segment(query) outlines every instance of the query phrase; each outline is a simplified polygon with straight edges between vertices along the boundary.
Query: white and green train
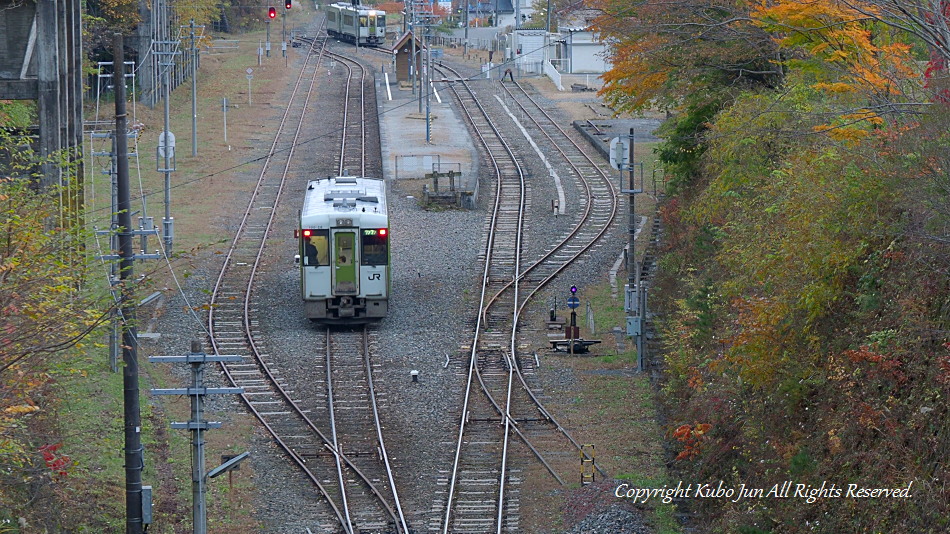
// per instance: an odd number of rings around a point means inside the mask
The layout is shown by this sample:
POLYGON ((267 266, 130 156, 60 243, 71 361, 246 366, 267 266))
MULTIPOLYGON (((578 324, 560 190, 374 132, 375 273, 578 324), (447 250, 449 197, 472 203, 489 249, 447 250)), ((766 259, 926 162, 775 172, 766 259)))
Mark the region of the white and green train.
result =
POLYGON ((390 287, 389 225, 384 181, 379 179, 341 176, 309 181, 297 231, 301 286, 305 317, 315 322, 340 324, 368 322, 386 317, 390 287))
POLYGON ((386 31, 386 13, 380 10, 365 8, 356 1, 352 3, 340 2, 324 6, 327 22, 327 31, 329 35, 345 41, 357 43, 361 46, 379 46, 384 43, 386 31))

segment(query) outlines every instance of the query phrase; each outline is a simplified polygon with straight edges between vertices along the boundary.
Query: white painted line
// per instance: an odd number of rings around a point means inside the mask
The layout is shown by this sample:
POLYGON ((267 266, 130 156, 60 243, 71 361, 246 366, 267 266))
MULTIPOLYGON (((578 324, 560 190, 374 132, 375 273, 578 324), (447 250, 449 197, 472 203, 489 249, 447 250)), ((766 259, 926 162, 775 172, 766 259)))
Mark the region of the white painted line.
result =
POLYGON ((392 101, 392 97, 391 92, 388 76, 388 72, 384 72, 385 81, 388 99, 390 101, 392 101))
POLYGON ((559 205, 558 210, 558 214, 565 214, 566 206, 564 191, 561 183, 561 179, 552 166, 517 118, 511 112, 502 99, 497 95, 494 97, 499 101, 506 112, 522 132, 525 137, 538 155, 548 170, 554 181, 558 194, 559 205))
POLYGON ((433 93, 436 98, 438 103, 441 104, 442 102, 440 97, 433 82, 429 82, 432 89, 433 93))

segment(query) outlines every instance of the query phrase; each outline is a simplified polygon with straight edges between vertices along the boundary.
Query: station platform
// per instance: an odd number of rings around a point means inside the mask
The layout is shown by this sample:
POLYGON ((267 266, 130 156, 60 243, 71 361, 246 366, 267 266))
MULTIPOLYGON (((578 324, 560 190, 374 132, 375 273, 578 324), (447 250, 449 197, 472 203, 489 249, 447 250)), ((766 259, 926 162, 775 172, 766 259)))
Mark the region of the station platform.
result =
POLYGON ((423 180, 426 173, 432 173, 434 163, 439 172, 453 171, 461 174, 460 185, 465 190, 475 190, 478 169, 478 155, 468 129, 451 104, 451 94, 442 83, 436 83, 436 92, 429 95, 429 133, 427 142, 426 107, 424 93, 420 110, 420 91, 417 86, 415 93, 408 86, 397 83, 393 74, 389 71, 389 84, 387 92, 386 78, 382 72, 377 72, 377 94, 384 174, 385 180, 423 180))

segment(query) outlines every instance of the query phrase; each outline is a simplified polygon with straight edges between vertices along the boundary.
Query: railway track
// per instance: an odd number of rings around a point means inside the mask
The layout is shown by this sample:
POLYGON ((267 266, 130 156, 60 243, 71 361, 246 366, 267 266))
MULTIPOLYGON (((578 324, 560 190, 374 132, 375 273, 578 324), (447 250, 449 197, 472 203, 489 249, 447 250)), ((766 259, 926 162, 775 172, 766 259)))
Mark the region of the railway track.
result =
MULTIPOLYGON (((340 127, 336 133, 339 143, 339 150, 335 152, 337 174, 376 177, 382 177, 382 162, 380 157, 373 157, 380 151, 370 148, 379 146, 380 140, 374 80, 368 68, 360 62, 340 53, 327 49, 325 53, 329 61, 327 65, 328 76, 341 75, 346 80, 339 86, 343 91, 338 97, 342 102, 340 127)), ((305 42, 311 43, 313 39, 301 39, 305 42)))
MULTIPOLYGON (((571 231, 559 242, 550 247, 549 251, 522 271, 518 277, 531 288, 523 297, 520 308, 524 307, 535 294, 574 261, 598 243, 614 222, 618 211, 618 191, 608 175, 597 163, 524 88, 519 82, 501 82, 500 85, 529 121, 532 138, 546 140, 550 154, 558 154, 566 164, 574 181, 580 186, 582 211, 571 231)), ((513 284, 509 284, 501 291, 507 291, 513 284)))
MULTIPOLYGON (((505 329, 483 332, 483 316, 480 312, 472 345, 458 437, 452 471, 448 479, 448 491, 442 532, 497 532, 518 530, 519 506, 516 492, 512 491, 508 460, 512 422, 509 417, 499 417, 510 409, 514 382, 513 359, 513 335, 507 338, 505 329)), ((487 244, 480 305, 482 310, 493 287, 501 287, 506 281, 516 279, 520 264, 522 227, 526 200, 526 187, 524 173, 513 152, 478 101, 469 83, 461 82, 450 87, 463 113, 470 123, 495 176, 496 188, 487 244)), ((508 333, 514 334, 513 315, 508 333)), ((502 326, 504 318, 498 318, 498 326, 502 326)))
POLYGON ((518 327, 524 309, 531 297, 597 242, 613 223, 617 210, 616 193, 606 175, 533 99, 516 99, 523 110, 528 111, 529 102, 542 111, 543 117, 533 121, 539 131, 545 128, 544 119, 559 132, 546 137, 554 146, 567 145, 559 152, 572 168, 574 179, 583 187, 585 208, 570 232, 538 260, 524 268, 521 243, 527 195, 523 172, 512 149, 476 98, 471 86, 454 71, 443 66, 459 81, 449 85, 496 175, 495 199, 486 250, 480 306, 469 363, 467 382, 453 468, 447 479, 448 491, 442 532, 497 532, 518 530, 519 508, 517 494, 507 487, 521 475, 508 465, 513 433, 526 450, 524 455, 536 457, 558 483, 564 483, 556 470, 534 443, 544 441, 547 449, 574 450, 571 455, 576 460, 578 451, 586 456, 581 447, 540 402, 529 382, 534 371, 534 360, 522 359, 518 349, 518 327), (554 434, 561 440, 559 447, 551 444, 554 434))
POLYGON ((364 330, 359 347, 342 332, 338 341, 328 329, 320 350, 310 357, 324 359, 326 410, 302 409, 304 402, 313 406, 312 399, 295 399, 267 351, 266 344, 255 319, 255 276, 262 260, 266 238, 271 229, 293 156, 302 132, 309 103, 324 61, 329 55, 326 38, 308 40, 309 50, 256 185, 212 292, 208 322, 211 343, 215 351, 246 356, 242 362, 223 364, 225 375, 233 385, 244 388, 243 401, 277 444, 317 489, 321 498, 300 515, 312 518, 315 531, 338 532, 408 532, 384 447, 372 379, 369 333, 364 330), (337 411, 371 415, 348 418, 344 425, 337 424, 337 411), (361 387, 333 387, 351 380, 360 381, 363 376, 361 387), (354 369, 349 362, 355 359, 362 370, 354 369))

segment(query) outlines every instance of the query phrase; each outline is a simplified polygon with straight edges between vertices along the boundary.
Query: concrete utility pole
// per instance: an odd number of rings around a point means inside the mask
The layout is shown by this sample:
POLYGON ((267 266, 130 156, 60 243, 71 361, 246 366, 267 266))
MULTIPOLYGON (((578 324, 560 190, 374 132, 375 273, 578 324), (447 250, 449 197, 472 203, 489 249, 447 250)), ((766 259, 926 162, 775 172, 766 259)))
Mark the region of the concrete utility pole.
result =
POLYGON ((644 371, 643 338, 643 328, 644 318, 641 312, 641 303, 642 289, 640 285, 640 264, 636 261, 635 248, 636 227, 635 196, 638 191, 635 184, 634 149, 634 129, 630 128, 629 132, 630 144, 629 191, 629 215, 628 230, 630 247, 628 265, 628 285, 634 290, 633 301, 630 309, 638 319, 639 323, 635 336, 638 362, 638 371, 644 371))
POLYGON ((551 0, 547 0, 546 15, 546 33, 550 33, 551 10, 551 0))
POLYGON ((425 80, 426 124, 426 142, 431 144, 431 106, 430 101, 432 89, 432 78, 431 74, 432 70, 431 57, 431 21, 427 21, 426 28, 426 57, 427 61, 426 66, 425 80))
POLYGON ((636 228, 635 195, 643 192, 643 184, 636 185, 636 163, 634 159, 635 148, 634 137, 634 128, 630 128, 628 136, 629 142, 629 152, 626 160, 621 160, 618 165, 622 175, 624 169, 629 171, 629 187, 620 191, 629 194, 629 248, 627 265, 628 271, 628 282, 625 294, 625 306, 627 314, 627 335, 634 337, 637 349, 638 365, 638 371, 645 371, 645 358, 644 329, 646 318, 646 291, 641 279, 640 265, 636 260, 635 246, 636 228))
POLYGON ((224 142, 227 143, 227 117, 228 101, 226 97, 223 97, 222 100, 223 122, 223 128, 224 142))
POLYGON ((159 1, 156 6, 160 8, 156 18, 164 21, 160 26, 153 53, 160 71, 162 80, 163 116, 164 121, 163 132, 160 138, 157 153, 158 160, 157 171, 165 174, 164 185, 164 201, 165 211, 162 229, 165 253, 170 255, 172 251, 174 235, 174 221, 170 214, 171 174, 175 169, 174 160, 174 135, 169 131, 170 115, 170 72, 174 65, 174 57, 180 52, 174 49, 181 43, 177 40, 171 41, 167 21, 168 3, 159 1))
MULTIPOLYGON (((416 53, 416 39, 414 25, 414 11, 410 13, 409 27, 411 46, 410 69, 410 77, 412 94, 416 95, 416 78, 418 70, 418 63, 416 53)), ((412 7, 411 2, 408 6, 412 7)), ((420 106, 420 113, 421 111, 421 104, 420 106)))
POLYGON ((192 82, 192 156, 195 157, 198 155, 197 150, 197 111, 196 97, 197 93, 196 82, 198 56, 195 39, 195 22, 192 18, 190 21, 190 33, 192 60, 192 70, 191 74, 192 82))
POLYGON ((126 534, 139 534, 143 533, 142 471, 144 467, 143 449, 141 443, 141 424, 137 353, 136 309, 132 289, 134 260, 132 246, 131 208, 128 155, 127 122, 125 84, 124 45, 122 33, 115 33, 113 44, 115 71, 114 75, 116 124, 115 129, 115 141, 117 157, 117 205, 119 213, 119 232, 120 279, 123 353, 123 367, 126 501, 126 534))

